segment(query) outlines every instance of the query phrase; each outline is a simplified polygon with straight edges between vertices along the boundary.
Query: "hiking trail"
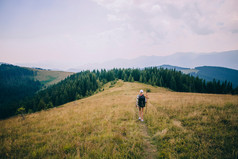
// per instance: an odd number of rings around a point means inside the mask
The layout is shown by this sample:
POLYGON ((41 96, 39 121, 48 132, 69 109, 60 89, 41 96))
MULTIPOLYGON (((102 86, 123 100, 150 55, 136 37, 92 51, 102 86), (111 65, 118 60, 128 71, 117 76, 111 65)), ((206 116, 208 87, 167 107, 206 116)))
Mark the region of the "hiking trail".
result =
MULTIPOLYGON (((146 159, 153 159, 158 158, 158 151, 156 145, 154 145, 152 140, 152 136, 150 136, 148 131, 149 131, 147 126, 144 120, 142 123, 137 117, 138 122, 139 130, 140 128, 140 133, 142 134, 144 142, 145 148, 145 152, 144 154, 146 159)), ((144 111, 144 116, 146 115, 144 111)), ((137 111, 136 111, 137 113, 139 112, 137 111)))

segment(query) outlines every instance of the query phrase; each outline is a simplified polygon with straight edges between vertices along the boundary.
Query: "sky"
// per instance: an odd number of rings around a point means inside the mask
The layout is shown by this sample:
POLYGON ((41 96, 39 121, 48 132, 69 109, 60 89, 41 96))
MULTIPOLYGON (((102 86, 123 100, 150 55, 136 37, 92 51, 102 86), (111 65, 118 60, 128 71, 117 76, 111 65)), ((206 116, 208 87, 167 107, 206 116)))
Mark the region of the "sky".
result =
POLYGON ((135 58, 141 56, 166 56, 178 52, 196 52, 203 53, 225 51, 238 49, 238 0, 178 0, 180 1, 169 0, 64 0, 0 0, 0 62, 54 69, 66 69, 90 63, 98 63, 120 58, 129 59, 135 58))

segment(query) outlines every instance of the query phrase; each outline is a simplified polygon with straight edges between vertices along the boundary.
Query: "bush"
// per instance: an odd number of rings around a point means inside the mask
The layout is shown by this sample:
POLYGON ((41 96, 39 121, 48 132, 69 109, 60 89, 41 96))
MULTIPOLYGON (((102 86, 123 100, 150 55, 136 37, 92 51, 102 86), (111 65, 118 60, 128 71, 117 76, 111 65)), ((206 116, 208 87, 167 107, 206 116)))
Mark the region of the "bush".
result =
POLYGON ((151 92, 151 89, 147 88, 146 91, 147 92, 151 92))

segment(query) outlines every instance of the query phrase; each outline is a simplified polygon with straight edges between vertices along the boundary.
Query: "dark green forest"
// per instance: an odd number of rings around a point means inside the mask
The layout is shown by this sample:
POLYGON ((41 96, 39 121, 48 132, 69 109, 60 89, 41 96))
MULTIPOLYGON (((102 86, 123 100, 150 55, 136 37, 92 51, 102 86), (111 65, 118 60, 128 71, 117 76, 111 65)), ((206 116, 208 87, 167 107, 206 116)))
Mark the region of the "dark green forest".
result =
POLYGON ((15 115, 16 110, 19 106, 19 100, 21 100, 25 98, 26 97, 30 97, 34 96, 36 91, 38 91, 41 87, 41 85, 39 81, 35 81, 34 78, 35 72, 28 69, 16 66, 5 64, 1 64, 0 67, 0 118, 5 118, 10 116, 15 115))
MULTIPOLYGON (((88 71, 83 71, 72 75, 57 84, 51 86, 44 90, 40 91, 33 97, 29 97, 29 96, 20 102, 19 101, 15 107, 24 107, 27 113, 34 112, 58 106, 68 102, 83 98, 91 95, 98 91, 102 91, 102 86, 108 82, 111 82, 120 79, 130 82, 138 81, 139 82, 149 84, 155 86, 165 87, 170 89, 174 91, 183 92, 213 93, 220 94, 237 94, 238 91, 232 88, 232 83, 228 82, 224 82, 216 81, 215 79, 211 82, 207 82, 199 78, 184 74, 179 71, 160 68, 154 67, 149 68, 141 69, 117 69, 107 70, 103 69, 99 71, 100 70, 88 71)), ((11 116, 12 114, 7 115, 11 116)))
POLYGON ((200 70, 196 73, 191 73, 191 75, 195 76, 199 76, 201 78, 206 80, 207 81, 212 81, 214 77, 216 80, 227 81, 225 80, 232 82, 233 88, 234 88, 238 87, 238 70, 231 69, 227 68, 220 67, 208 66, 204 66, 202 67, 195 67, 196 70, 200 70))

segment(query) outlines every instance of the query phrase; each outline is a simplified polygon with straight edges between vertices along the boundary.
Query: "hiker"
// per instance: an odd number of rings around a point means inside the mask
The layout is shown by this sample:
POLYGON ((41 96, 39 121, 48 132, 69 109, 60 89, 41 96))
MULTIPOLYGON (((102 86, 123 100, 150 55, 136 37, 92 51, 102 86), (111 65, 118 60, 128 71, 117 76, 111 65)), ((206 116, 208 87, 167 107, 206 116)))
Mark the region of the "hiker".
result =
POLYGON ((143 93, 143 90, 140 90, 140 94, 138 95, 137 96, 137 100, 136 107, 139 107, 139 121, 140 119, 143 123, 144 120, 143 119, 143 113, 145 105, 145 97, 143 93))

